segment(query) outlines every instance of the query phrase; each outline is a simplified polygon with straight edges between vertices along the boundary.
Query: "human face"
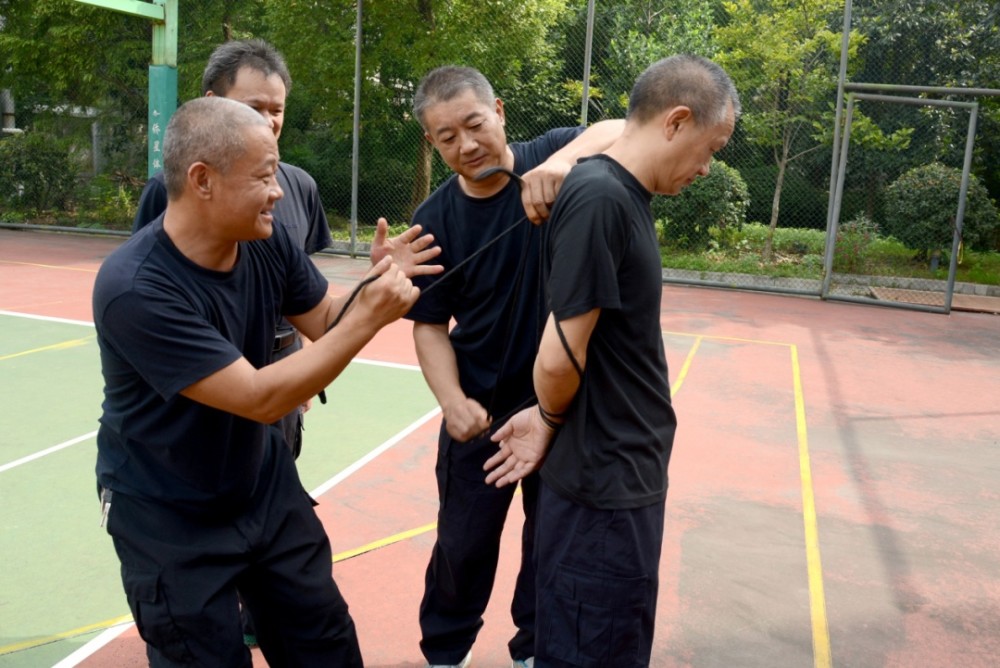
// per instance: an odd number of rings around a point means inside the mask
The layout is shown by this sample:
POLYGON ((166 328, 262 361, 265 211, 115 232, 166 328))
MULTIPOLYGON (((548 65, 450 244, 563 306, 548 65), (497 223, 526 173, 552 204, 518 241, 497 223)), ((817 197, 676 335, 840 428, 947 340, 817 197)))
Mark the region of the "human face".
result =
POLYGON ((438 151, 445 163, 456 173, 469 180, 489 167, 500 166, 513 167, 506 164, 507 146, 504 128, 504 115, 502 102, 498 98, 493 106, 484 103, 477 98, 472 90, 467 90, 452 99, 431 105, 424 111, 425 136, 438 151))
POLYGON ((225 174, 212 170, 216 185, 213 192, 213 200, 227 238, 234 241, 269 238, 273 230, 273 209, 276 201, 284 195, 276 179, 279 158, 276 137, 263 126, 252 126, 244 129, 246 148, 243 154, 231 164, 230 168, 225 174))
MULTIPOLYGON (((248 67, 242 67, 238 71, 233 85, 225 92, 224 97, 244 103, 260 113, 269 123, 275 139, 279 138, 283 124, 287 91, 281 78, 276 73, 268 76, 259 70, 248 67)), ((212 95, 211 90, 207 95, 212 95)))
POLYGON ((669 195, 676 195, 695 181, 698 176, 708 176, 713 156, 727 145, 735 127, 735 116, 731 104, 724 120, 713 125, 697 125, 689 114, 672 120, 668 112, 666 132, 672 147, 671 160, 664 162, 661 178, 657 180, 657 193, 669 195))

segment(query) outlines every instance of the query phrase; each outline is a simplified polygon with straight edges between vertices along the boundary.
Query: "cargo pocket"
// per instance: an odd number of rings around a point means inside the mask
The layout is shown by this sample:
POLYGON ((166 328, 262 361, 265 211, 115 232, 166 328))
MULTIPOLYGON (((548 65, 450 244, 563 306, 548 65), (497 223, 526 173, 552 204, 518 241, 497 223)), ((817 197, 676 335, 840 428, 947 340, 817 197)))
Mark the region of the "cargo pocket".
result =
POLYGON ((167 658, 177 662, 190 663, 195 660, 187 647, 182 634, 171 616, 169 608, 160 590, 159 574, 129 570, 123 567, 123 582, 128 603, 141 637, 150 645, 155 648, 167 658))
POLYGON ((556 572, 553 590, 544 594, 552 600, 542 606, 546 618, 539 614, 539 626, 547 627, 542 633, 547 653, 553 658, 571 663, 582 668, 622 667, 635 666, 638 657, 642 624, 648 597, 648 576, 628 577, 597 574, 566 566, 559 566, 556 572))

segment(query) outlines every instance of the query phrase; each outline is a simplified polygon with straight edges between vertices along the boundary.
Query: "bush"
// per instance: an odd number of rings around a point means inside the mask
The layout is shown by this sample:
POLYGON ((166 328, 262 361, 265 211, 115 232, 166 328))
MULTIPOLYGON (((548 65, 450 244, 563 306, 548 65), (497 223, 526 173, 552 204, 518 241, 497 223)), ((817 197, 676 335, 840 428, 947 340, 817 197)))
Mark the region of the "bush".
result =
POLYGON ((78 170, 70 158, 66 144, 47 134, 28 132, 0 140, 0 200, 13 208, 43 210, 62 207, 66 205, 75 186, 78 170))
POLYGON ((661 244, 690 250, 703 250, 707 248, 714 235, 718 244, 725 245, 731 243, 745 222, 750 201, 747 187, 739 172, 721 161, 714 160, 708 175, 700 178, 678 195, 654 198, 652 208, 661 244), (712 229, 717 230, 713 236, 712 229))
MULTIPOLYGON (((938 163, 932 163, 906 172, 890 185, 886 194, 886 231, 911 249, 939 255, 941 249, 951 248, 961 180, 961 171, 938 163)), ((974 175, 970 175, 962 235, 965 245, 971 249, 987 250, 1000 220, 996 207, 982 184, 974 175)))
POLYGON ((867 256, 872 243, 877 239, 878 225, 862 214, 851 220, 838 226, 835 244, 834 267, 838 271, 850 273, 859 273, 866 268, 867 256))
POLYGON ((76 225, 90 228, 120 230, 130 230, 136 213, 141 190, 127 185, 125 181, 105 175, 99 175, 80 187, 78 193, 78 207, 76 219, 76 225))

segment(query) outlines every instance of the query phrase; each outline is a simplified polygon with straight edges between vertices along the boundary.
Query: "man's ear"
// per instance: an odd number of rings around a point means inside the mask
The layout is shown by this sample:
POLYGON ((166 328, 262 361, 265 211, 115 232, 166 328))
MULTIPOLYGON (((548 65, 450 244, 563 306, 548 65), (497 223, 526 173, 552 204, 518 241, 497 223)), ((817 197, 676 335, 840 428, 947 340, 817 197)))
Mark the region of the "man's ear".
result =
POLYGON ((496 98, 495 103, 495 110, 500 120, 502 126, 505 124, 505 114, 503 102, 500 98, 496 98))
POLYGON ((693 124, 693 115, 689 107, 682 105, 678 105, 668 110, 663 117, 663 126, 665 134, 668 140, 672 140, 676 135, 684 126, 693 124))
POLYGON ((206 200, 211 198, 213 175, 211 168, 205 162, 195 162, 188 168, 187 175, 188 186, 192 192, 200 199, 206 200))

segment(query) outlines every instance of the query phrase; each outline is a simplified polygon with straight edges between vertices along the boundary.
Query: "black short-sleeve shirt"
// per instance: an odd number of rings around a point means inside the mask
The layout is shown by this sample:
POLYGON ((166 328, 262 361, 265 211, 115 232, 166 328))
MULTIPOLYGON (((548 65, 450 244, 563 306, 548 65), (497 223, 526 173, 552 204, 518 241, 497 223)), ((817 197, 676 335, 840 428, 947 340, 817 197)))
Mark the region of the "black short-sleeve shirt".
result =
POLYGON ((542 478, 560 494, 582 505, 605 509, 636 508, 663 500, 667 489, 667 470, 676 424, 670 394, 660 320, 662 269, 655 229, 649 205, 652 196, 622 165, 601 154, 581 162, 568 174, 544 231, 546 235, 546 284, 552 313, 560 321, 598 309, 602 309, 589 343, 586 366, 578 393, 569 407, 565 426, 559 431, 541 470, 542 478))
MULTIPOLYGON (((455 351, 462 390, 500 418, 532 395, 531 371, 544 310, 541 294, 538 228, 527 221, 517 184, 513 180, 500 192, 488 198, 472 198, 463 192, 455 174, 435 190, 416 211, 412 220, 434 235, 443 252, 436 260, 447 272, 513 225, 518 227, 420 298, 406 317, 421 323, 444 324, 456 320, 449 337, 455 351)), ((584 131, 583 127, 555 129, 530 142, 509 144, 514 156, 514 171, 520 175, 532 170, 584 131)), ((413 282, 423 289, 437 281, 439 276, 416 277, 413 282)))
POLYGON ((179 394, 183 389, 244 357, 258 369, 270 362, 274 328, 281 316, 304 313, 317 305, 325 295, 328 284, 302 250, 294 244, 283 227, 275 224, 271 238, 240 243, 238 261, 230 272, 217 272, 195 265, 175 247, 163 229, 162 215, 107 257, 98 273, 93 294, 94 317, 105 385, 105 394, 98 438, 97 479, 102 486, 125 493, 170 503, 195 512, 215 511, 223 513, 248 499, 254 488, 271 438, 269 426, 194 402, 179 394))

